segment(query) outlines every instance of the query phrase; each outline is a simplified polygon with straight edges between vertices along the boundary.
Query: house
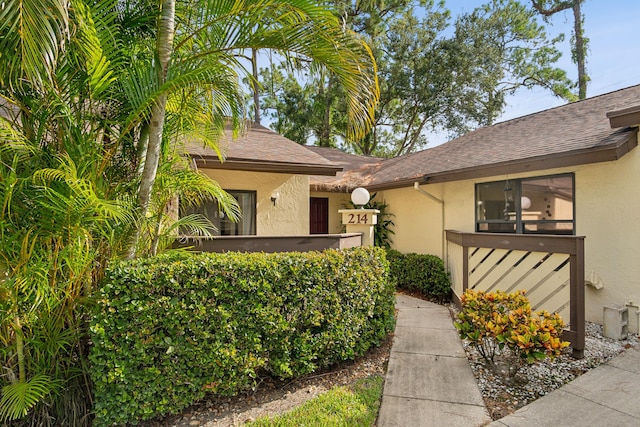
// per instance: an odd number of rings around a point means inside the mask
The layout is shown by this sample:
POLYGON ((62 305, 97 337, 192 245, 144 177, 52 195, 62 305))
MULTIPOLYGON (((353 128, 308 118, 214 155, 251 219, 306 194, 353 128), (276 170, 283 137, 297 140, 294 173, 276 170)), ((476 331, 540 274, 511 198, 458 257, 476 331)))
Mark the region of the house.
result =
POLYGON ((218 229, 217 234, 224 236, 238 236, 247 235, 262 236, 309 235, 309 212, 310 176, 334 176, 343 169, 325 158, 286 138, 258 124, 253 124, 247 132, 233 140, 229 131, 219 147, 224 156, 222 162, 215 150, 201 145, 190 144, 187 149, 197 168, 218 183, 238 200, 242 211, 242 219, 237 223, 233 223, 219 213, 214 201, 204 207, 205 212, 218 229))
MULTIPOLYGON (((416 153, 382 162, 363 172, 360 183, 313 178, 311 184, 313 197, 325 196, 339 198, 344 188, 361 185, 385 201, 394 217, 393 247, 403 252, 431 253, 444 258, 456 280, 460 281, 460 261, 452 259, 452 243, 447 237, 447 230, 455 230, 481 237, 485 233, 509 234, 509 240, 518 235, 536 236, 539 242, 545 235, 584 236, 586 295, 586 319, 602 323, 604 307, 612 304, 627 305, 632 313, 637 313, 640 300, 640 217, 640 151, 637 147, 640 118, 640 85, 638 85, 476 130, 442 145, 416 153)), ((473 266, 488 275, 490 270, 501 271, 500 263, 507 255, 501 255, 491 267, 473 266)), ((550 279, 566 265, 561 261, 546 274, 550 279)), ((493 256, 489 250, 482 253, 485 260, 493 256)), ((638 328, 638 319, 632 315, 631 321, 638 328)), ((544 258, 532 268, 537 268, 544 258)))
POLYGON ((443 258, 452 274, 457 296, 470 279, 485 284, 514 279, 508 289, 516 289, 528 282, 534 289, 535 305, 550 304, 553 311, 568 312, 569 281, 586 282, 586 320, 603 323, 603 307, 615 304, 629 308, 630 322, 637 331, 640 296, 640 200, 636 187, 640 181, 640 152, 637 148, 640 119, 640 85, 482 128, 434 148, 393 159, 384 160, 348 154, 329 148, 299 146, 260 126, 253 126, 248 134, 226 148, 226 160, 221 163, 210 149, 191 149, 198 167, 238 197, 243 208, 245 221, 236 226, 218 220, 222 234, 252 234, 258 236, 299 235, 341 232, 339 209, 348 204, 350 191, 361 185, 386 203, 395 223, 392 247, 400 251, 435 254, 443 258), (481 241, 492 235, 494 247, 460 246, 460 241, 481 241), (584 248, 583 268, 575 268, 573 248, 584 248), (517 248, 497 248, 522 241, 517 248), (528 266, 525 274, 513 272, 528 266), (558 256, 554 250, 566 251, 558 256))

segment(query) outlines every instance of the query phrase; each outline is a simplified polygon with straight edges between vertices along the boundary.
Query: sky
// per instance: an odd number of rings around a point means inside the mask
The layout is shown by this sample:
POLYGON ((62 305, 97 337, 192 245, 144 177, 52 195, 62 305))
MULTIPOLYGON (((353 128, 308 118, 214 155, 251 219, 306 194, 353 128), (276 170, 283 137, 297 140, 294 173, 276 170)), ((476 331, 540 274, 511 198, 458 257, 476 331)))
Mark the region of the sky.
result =
MULTIPOLYGON (((638 29, 640 22, 640 0, 585 0, 582 7, 585 34, 589 39, 589 49, 587 59, 587 72, 591 80, 588 85, 587 96, 591 97, 635 85, 640 83, 640 33, 638 29)), ((503 121, 533 113, 564 104, 565 102, 542 89, 527 90, 523 89, 507 99, 507 106, 497 122, 503 121)), ((565 33, 565 39, 560 48, 564 54, 557 65, 567 71, 570 78, 577 81, 577 67, 571 61, 570 47, 569 42, 573 25, 573 12, 569 10, 554 15, 548 24, 544 24, 549 35, 565 33)), ((485 3, 487 0, 447 0, 446 5, 454 17, 462 12, 468 12, 485 3)))

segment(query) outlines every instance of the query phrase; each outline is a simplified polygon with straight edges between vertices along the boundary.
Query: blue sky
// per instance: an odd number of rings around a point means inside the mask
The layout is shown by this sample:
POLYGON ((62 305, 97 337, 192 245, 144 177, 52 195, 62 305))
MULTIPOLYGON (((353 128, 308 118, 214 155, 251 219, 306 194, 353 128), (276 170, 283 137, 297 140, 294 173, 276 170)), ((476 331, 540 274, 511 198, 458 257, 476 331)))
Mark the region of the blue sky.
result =
MULTIPOLYGON (((586 0, 581 7, 585 18, 584 25, 586 36, 590 39, 587 61, 587 71, 591 79, 587 91, 588 98, 594 96, 634 85, 640 84, 640 38, 638 30, 640 23, 640 0, 586 0)), ((541 89, 521 90, 508 99, 508 104, 503 114, 497 121, 502 121, 547 109, 564 104, 561 100, 541 89)), ((557 65, 566 70, 572 79, 577 80, 577 70, 571 59, 569 42, 573 23, 573 15, 571 10, 555 14, 549 23, 545 25, 548 34, 555 35, 562 32, 566 35, 562 48, 563 56, 557 65)), ((446 5, 454 17, 463 11, 467 12, 487 2, 480 0, 447 0, 446 5)), ((530 0, 520 0, 528 4, 530 0)))

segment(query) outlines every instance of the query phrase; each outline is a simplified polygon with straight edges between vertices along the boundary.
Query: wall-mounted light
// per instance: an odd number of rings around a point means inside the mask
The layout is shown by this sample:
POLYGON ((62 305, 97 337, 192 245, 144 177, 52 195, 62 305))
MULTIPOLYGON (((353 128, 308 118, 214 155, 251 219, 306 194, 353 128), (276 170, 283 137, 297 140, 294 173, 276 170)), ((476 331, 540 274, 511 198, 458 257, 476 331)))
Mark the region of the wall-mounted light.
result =
POLYGON ((368 203, 370 199, 370 194, 365 188, 359 187, 354 189, 351 195, 351 199, 352 203, 362 209, 368 203))
POLYGON ((276 206, 276 203, 280 196, 280 193, 276 191, 274 191, 271 195, 271 197, 270 198, 273 204, 273 206, 276 206))

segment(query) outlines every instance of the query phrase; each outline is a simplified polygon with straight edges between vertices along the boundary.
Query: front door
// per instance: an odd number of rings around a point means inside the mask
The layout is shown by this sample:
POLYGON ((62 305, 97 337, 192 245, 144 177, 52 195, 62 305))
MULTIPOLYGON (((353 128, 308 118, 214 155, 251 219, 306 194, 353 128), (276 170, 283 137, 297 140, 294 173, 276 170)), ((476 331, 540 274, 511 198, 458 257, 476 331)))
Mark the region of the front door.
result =
POLYGON ((310 234, 328 234, 328 223, 329 203, 328 198, 310 197, 310 234))

